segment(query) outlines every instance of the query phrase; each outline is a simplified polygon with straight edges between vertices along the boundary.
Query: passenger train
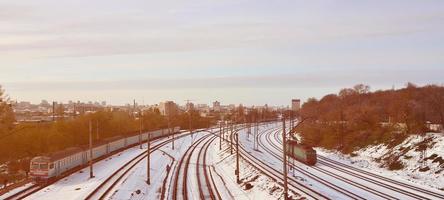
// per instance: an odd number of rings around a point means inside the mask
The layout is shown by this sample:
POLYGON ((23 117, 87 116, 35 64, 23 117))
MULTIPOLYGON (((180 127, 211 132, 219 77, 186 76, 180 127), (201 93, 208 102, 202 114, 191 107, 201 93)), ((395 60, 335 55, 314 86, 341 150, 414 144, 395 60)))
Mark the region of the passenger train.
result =
MULTIPOLYGON (((54 179, 66 172, 77 167, 88 164, 90 153, 88 148, 73 147, 44 156, 37 156, 30 160, 30 176, 37 182, 46 182, 54 179)), ((131 146, 133 146, 139 143, 139 134, 133 134, 127 137, 120 136, 109 138, 94 144, 92 151, 92 159, 96 159, 131 146)), ((141 140, 145 142, 148 138, 148 134, 150 135, 150 139, 154 139, 170 135, 167 128, 155 131, 148 132, 141 134, 141 140)), ((173 127, 173 133, 178 133, 181 127, 173 127)))

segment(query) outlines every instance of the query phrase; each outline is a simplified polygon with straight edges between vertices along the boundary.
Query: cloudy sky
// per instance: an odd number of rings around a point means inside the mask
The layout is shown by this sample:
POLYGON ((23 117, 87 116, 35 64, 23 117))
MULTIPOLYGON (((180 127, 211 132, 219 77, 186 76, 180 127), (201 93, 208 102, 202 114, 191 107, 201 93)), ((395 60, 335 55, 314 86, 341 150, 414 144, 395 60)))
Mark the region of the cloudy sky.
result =
POLYGON ((321 97, 328 93, 336 93, 339 89, 359 83, 369 84, 373 90, 403 87, 408 81, 420 84, 444 84, 444 1, 435 0, 359 1, 313 0, 309 1, 229 0, 164 0, 160 1, 138 0, 79 0, 73 1, 51 0, 30 0, 26 1, 0 0, 0 83, 13 100, 38 102, 42 99, 61 101, 74 100, 87 101, 104 100, 113 104, 121 104, 136 101, 150 104, 169 99, 182 103, 187 99, 192 99, 199 103, 209 103, 216 100, 226 103, 262 104, 286 105, 293 98, 321 97))

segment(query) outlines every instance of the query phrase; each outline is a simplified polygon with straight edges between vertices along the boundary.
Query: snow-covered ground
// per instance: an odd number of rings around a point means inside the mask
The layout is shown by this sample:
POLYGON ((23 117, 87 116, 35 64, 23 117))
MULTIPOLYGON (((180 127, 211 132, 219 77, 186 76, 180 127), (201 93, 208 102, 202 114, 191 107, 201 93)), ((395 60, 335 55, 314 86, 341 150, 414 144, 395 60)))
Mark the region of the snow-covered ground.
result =
MULTIPOLYGON (((338 154, 330 154, 327 159, 321 156, 327 154, 323 151, 319 150, 318 162, 315 166, 311 167, 296 161, 294 166, 295 170, 290 170, 290 175, 294 176, 302 184, 326 195, 328 198, 337 199, 363 198, 370 199, 385 199, 390 198, 413 199, 422 198, 439 199, 443 198, 444 192, 432 189, 428 187, 403 180, 395 176, 386 176, 386 174, 378 174, 383 177, 377 177, 373 176, 373 171, 359 171, 350 169, 350 165, 342 165, 335 163, 340 156, 334 156, 338 154), (438 196, 429 194, 429 190, 438 194, 438 196), (327 160, 331 158, 334 160, 327 160), (395 183, 392 179, 396 180, 395 183)), ((259 151, 251 151, 257 158, 278 169, 282 172, 282 161, 279 159, 282 157, 281 146, 281 131, 271 129, 260 135, 260 144, 259 151)), ((241 141, 252 150, 252 142, 245 139, 241 141)))
MULTIPOLYGON (((183 180, 187 182, 186 193, 190 199, 200 199, 202 194, 207 198, 211 192, 222 199, 283 199, 282 174, 281 123, 259 126, 259 150, 254 150, 253 134, 247 135, 247 129, 239 130, 240 151, 245 157, 240 159, 240 184, 238 184, 234 173, 236 166, 236 153, 230 154, 230 145, 228 141, 222 141, 222 150, 219 149, 218 129, 214 129, 215 133, 203 132, 196 133, 192 136, 179 137, 175 142, 173 151, 171 142, 162 146, 151 154, 151 164, 150 168, 151 180, 150 186, 146 182, 147 161, 143 161, 134 166, 118 183, 105 199, 173 199, 173 194, 176 190, 179 200, 182 196, 183 180), (187 169, 188 177, 184 179, 185 165, 179 166, 180 159, 189 157, 190 162, 187 169), (175 188, 176 173, 179 173, 179 186, 175 188), (209 173, 208 178, 203 177, 203 173, 209 173), (202 164, 205 157, 206 165, 202 164)), ((434 196, 425 193, 432 191, 444 196, 444 192, 432 189, 428 186, 442 187, 442 173, 435 176, 439 169, 435 169, 436 159, 442 155, 444 143, 441 137, 431 134, 436 139, 429 146, 428 155, 438 154, 432 158, 427 160, 432 169, 419 175, 418 165, 411 161, 419 157, 419 152, 412 151, 401 151, 411 145, 423 140, 413 137, 394 148, 405 153, 401 156, 412 157, 405 162, 406 170, 400 171, 391 171, 383 169, 373 160, 391 152, 384 146, 371 147, 357 152, 358 156, 352 157, 333 152, 317 149, 319 155, 317 164, 311 167, 290 159, 289 170, 289 195, 296 199, 300 198, 315 199, 321 198, 338 199, 416 199, 426 197, 430 199, 442 199, 441 196, 434 196), (415 189, 425 190, 419 194, 415 189), (372 173, 383 177, 373 177, 372 173), (390 181, 396 179, 396 183, 390 181), (406 185, 401 186, 397 183, 406 185)), ((83 169, 28 197, 27 199, 83 199, 122 165, 146 150, 146 143, 141 150, 138 146, 131 148, 98 162, 94 164, 95 178, 89 179, 89 168, 83 169)), ((157 141, 153 141, 151 147, 166 140, 166 138, 157 141)))
MULTIPOLYGON (((141 162, 134 167, 118 184, 117 189, 107 196, 107 199, 172 199, 174 176, 176 172, 179 160, 184 156, 186 151, 192 146, 196 146, 195 151, 191 154, 188 172, 187 186, 187 191, 189 199, 199 199, 198 179, 203 180, 202 175, 197 176, 196 172, 197 163, 199 158, 203 158, 200 151, 208 141, 208 150, 206 153, 206 170, 210 173, 214 188, 222 199, 277 199, 282 196, 282 188, 275 182, 262 174, 243 160, 240 160, 241 184, 237 183, 234 173, 235 167, 235 154, 232 156, 228 150, 229 144, 223 141, 222 146, 223 150, 219 150, 219 139, 207 132, 195 133, 194 137, 186 136, 175 141, 175 149, 171 149, 171 143, 166 144, 151 154, 151 185, 146 184, 146 176, 147 162, 141 162), (245 184, 252 184, 252 188, 246 189, 245 184), (200 144, 196 143, 200 138, 204 138, 200 144)), ((51 185, 28 197, 27 199, 83 199, 97 187, 101 183, 122 165, 143 152, 146 148, 145 144, 141 150, 138 146, 131 148, 98 162, 94 164, 95 178, 89 179, 89 169, 86 168, 79 172, 73 174, 51 185)), ((163 140, 154 142, 153 146, 163 141, 163 140)))
POLYGON ((229 148, 230 148, 229 142, 223 142, 222 151, 219 150, 219 145, 214 145, 212 153, 209 157, 213 157, 214 161, 219 160, 214 163, 214 169, 218 175, 223 177, 223 183, 219 182, 219 188, 224 188, 231 198, 222 198, 225 199, 279 199, 282 195, 283 189, 276 182, 259 171, 250 165, 243 159, 241 158, 239 163, 241 184, 237 184, 236 177, 234 173, 236 168, 236 154, 231 155, 229 148), (253 186, 251 189, 246 189, 245 186, 247 183, 253 186))
POLYGON ((343 163, 362 169, 374 172, 395 179, 403 179, 420 185, 424 185, 432 188, 444 190, 444 159, 444 135, 437 133, 427 133, 425 138, 416 135, 410 136, 399 145, 390 148, 386 145, 381 144, 367 147, 367 148, 354 152, 354 156, 345 155, 335 151, 330 151, 319 148, 317 150, 319 154, 343 163), (399 161, 404 165, 404 168, 399 170, 390 170, 380 162, 393 157, 399 157, 399 161), (426 159, 423 164, 420 157, 421 151, 418 150, 419 144, 425 139, 427 142, 426 159), (424 172, 419 169, 430 168, 424 172))
MULTIPOLYGON (((97 187, 108 177, 125 163, 126 163, 138 155, 146 151, 146 143, 141 150, 138 145, 113 155, 94 164, 94 178, 89 178, 89 168, 87 167, 78 172, 58 181, 55 183, 27 197, 26 199, 62 199, 66 200, 71 199, 83 199, 91 192, 97 187)), ((158 140, 152 142, 152 146, 158 144, 166 140, 167 138, 162 139, 158 140)), ((158 155, 157 151, 154 155, 158 155)))
POLYGON ((13 189, 5 193, 0 196, 0 199, 5 199, 12 196, 13 195, 17 194, 17 193, 22 191, 33 186, 35 184, 33 183, 29 183, 25 184, 19 187, 13 189))

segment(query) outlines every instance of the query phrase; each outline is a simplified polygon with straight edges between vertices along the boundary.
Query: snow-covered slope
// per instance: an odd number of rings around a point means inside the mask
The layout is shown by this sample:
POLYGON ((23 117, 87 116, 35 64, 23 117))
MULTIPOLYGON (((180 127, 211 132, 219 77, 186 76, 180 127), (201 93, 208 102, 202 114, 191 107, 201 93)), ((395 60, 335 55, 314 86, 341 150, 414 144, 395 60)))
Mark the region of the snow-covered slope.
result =
POLYGON ((400 178, 431 187, 444 190, 444 135, 439 133, 427 133, 424 137, 417 135, 413 135, 408 137, 400 144, 393 147, 383 144, 371 146, 352 153, 352 156, 341 154, 338 152, 327 151, 323 149, 317 149, 318 153, 341 162, 353 165, 357 167, 368 169, 372 171, 378 172, 388 177, 400 178), (425 159, 421 158, 422 149, 425 149, 425 159))

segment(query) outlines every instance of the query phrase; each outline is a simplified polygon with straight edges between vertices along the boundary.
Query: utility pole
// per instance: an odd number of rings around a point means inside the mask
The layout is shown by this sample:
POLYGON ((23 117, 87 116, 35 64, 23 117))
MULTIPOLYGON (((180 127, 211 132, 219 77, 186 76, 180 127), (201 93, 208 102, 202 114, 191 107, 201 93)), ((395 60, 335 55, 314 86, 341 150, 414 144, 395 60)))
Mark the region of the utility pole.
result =
POLYGON ((289 125, 289 132, 291 132, 293 127, 293 120, 292 122, 293 117, 292 119, 293 112, 294 111, 290 110, 289 117, 290 118, 289 125))
POLYGON ((236 137, 236 169, 235 173, 237 177, 237 183, 240 184, 240 175, 239 160, 239 142, 238 138, 239 136, 237 131, 235 135, 236 137))
POLYGON ((89 156, 90 154, 89 158, 90 172, 90 178, 94 178, 93 171, 93 160, 92 156, 93 158, 92 147, 92 123, 90 119, 89 124, 89 156))
POLYGON ((221 135, 223 141, 224 139, 225 126, 224 123, 226 122, 222 121, 221 122, 221 128, 222 130, 221 135))
POLYGON ((256 147, 256 124, 255 126, 256 122, 255 124, 256 120, 256 117, 253 118, 254 123, 253 138, 253 148, 255 151, 256 147))
POLYGON ((140 116, 139 121, 140 119, 139 128, 139 146, 141 150, 142 148, 142 132, 143 126, 142 128, 143 124, 143 115, 144 114, 140 113, 140 116))
POLYGON ((148 131, 147 136, 147 184, 150 185, 150 134, 148 131))
POLYGON ((222 121, 220 121, 219 124, 220 125, 219 130, 219 135, 220 133, 219 137, 220 145, 219 146, 221 151, 222 147, 222 121))
POLYGON ((259 131, 259 123, 260 122, 256 121, 256 127, 255 131, 256 131, 255 135, 256 145, 256 150, 259 150, 259 142, 258 144, 259 140, 258 139, 259 135, 258 137, 259 131))
POLYGON ((228 122, 226 121, 224 121, 224 125, 223 138, 226 142, 227 141, 227 137, 226 139, 227 136, 228 130, 228 122))
POLYGON ((99 140, 100 139, 99 132, 99 123, 97 119, 96 122, 96 139, 99 140))
POLYGON ((284 115, 282 120, 283 122, 282 126, 283 125, 282 139, 283 143, 283 167, 284 191, 284 199, 287 200, 288 198, 288 191, 287 174, 287 166, 286 143, 286 138, 285 121, 285 117, 284 115))
POLYGON ((136 109, 136 102, 134 98, 133 101, 133 108, 132 115, 130 116, 134 116, 134 113, 136 109))
MULTIPOLYGON (((170 135, 171 133, 170 122, 170 118, 169 114, 167 118, 168 130, 168 135, 170 135)), ((172 149, 174 150, 174 140, 175 142, 174 135, 174 131, 172 134, 172 149)))
POLYGON ((247 137, 248 139, 251 133, 251 124, 250 119, 247 124, 247 128, 248 128, 247 133, 247 137))
POLYGON ((193 135, 191 125, 191 106, 190 102, 194 100, 190 100, 188 99, 184 101, 188 102, 187 103, 188 110, 189 116, 189 131, 191 135, 192 139, 193 137, 193 135))
POLYGON ((52 119, 52 121, 55 121, 55 106, 56 102, 54 100, 53 102, 53 106, 52 104, 53 110, 52 108, 53 113, 51 114, 53 114, 52 119))
POLYGON ((253 135, 254 139, 253 137, 254 141, 254 147, 253 149, 257 150, 259 149, 258 136, 259 127, 258 126, 258 121, 256 117, 254 119, 254 131, 253 135))
POLYGON ((191 125, 191 108, 189 111, 189 131, 191 135, 192 138, 193 136, 191 125))
POLYGON ((230 123, 230 153, 232 156, 233 152, 233 123, 230 123))

